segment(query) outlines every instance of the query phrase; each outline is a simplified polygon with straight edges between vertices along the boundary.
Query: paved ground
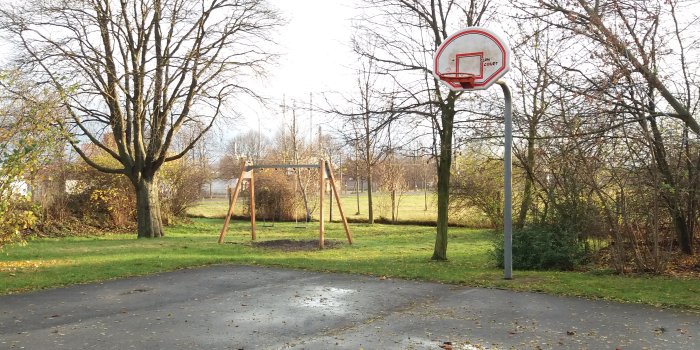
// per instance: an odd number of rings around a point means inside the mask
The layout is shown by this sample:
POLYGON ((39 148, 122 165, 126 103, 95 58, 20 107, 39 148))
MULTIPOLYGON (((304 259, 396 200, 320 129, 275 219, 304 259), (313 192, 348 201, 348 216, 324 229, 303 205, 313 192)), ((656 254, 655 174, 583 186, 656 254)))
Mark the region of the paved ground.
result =
POLYGON ((638 306, 543 295, 356 276, 259 267, 218 266, 32 293, 0 297, 0 349, 333 349, 438 349, 447 341, 456 349, 700 349, 700 315, 638 306))

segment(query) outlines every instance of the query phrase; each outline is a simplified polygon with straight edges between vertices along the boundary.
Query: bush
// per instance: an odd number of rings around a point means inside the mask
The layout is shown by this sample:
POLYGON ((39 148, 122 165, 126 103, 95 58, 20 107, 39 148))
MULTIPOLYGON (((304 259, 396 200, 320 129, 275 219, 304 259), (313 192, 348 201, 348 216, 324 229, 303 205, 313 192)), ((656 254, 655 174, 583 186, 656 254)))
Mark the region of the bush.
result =
POLYGON ((60 130, 56 127, 54 121, 63 114, 59 96, 39 86, 26 76, 17 71, 4 71, 0 72, 0 245, 23 241, 25 235, 37 225, 41 215, 40 208, 30 201, 32 189, 29 182, 38 169, 63 151, 63 144, 60 130))
POLYGON ((160 196, 162 217, 165 225, 172 223, 175 218, 185 216, 186 210, 197 202, 201 197, 201 189, 211 176, 207 168, 188 163, 183 158, 175 161, 167 163, 161 168, 160 174, 160 196))
POLYGON ((294 176, 287 176, 284 172, 274 171, 262 171, 255 174, 255 195, 256 217, 263 220, 292 221, 296 219, 303 219, 305 214, 303 208, 301 194, 297 193, 294 181, 294 176))
MULTIPOLYGON (((136 228, 136 198, 134 186, 125 175, 103 173, 79 160, 73 163, 60 166, 56 165, 42 174, 45 181, 42 198, 45 211, 45 229, 52 234, 59 233, 52 231, 74 226, 77 221, 81 224, 80 230, 90 227, 100 230, 121 231, 128 231, 136 228)), ((206 169, 194 166, 182 160, 166 163, 159 174, 158 181, 160 193, 162 219, 165 225, 175 222, 175 218, 184 215, 186 209, 200 199, 200 190, 208 175, 206 169)), ((117 168, 118 164, 107 155, 92 156, 100 164, 117 168)))
MULTIPOLYGON (((502 200, 503 181, 502 162, 481 155, 479 151, 458 157, 455 161, 460 171, 453 174, 451 182, 450 197, 450 216, 461 216, 465 219, 475 220, 478 216, 474 215, 474 208, 483 214, 479 216, 486 218, 490 227, 495 228, 501 226, 503 217, 502 200)), ((482 220, 478 226, 484 226, 486 220, 482 220)))
POLYGON ((60 192, 47 209, 49 224, 60 226, 61 222, 68 221, 72 218, 80 220, 83 224, 101 229, 133 229, 135 225, 136 211, 135 205, 136 201, 133 187, 126 176, 103 173, 81 162, 71 167, 65 177, 73 180, 74 185, 67 189, 67 193, 60 192))
MULTIPOLYGON (((587 250, 584 242, 580 240, 577 233, 564 228, 548 225, 527 227, 513 232, 513 268, 523 270, 533 269, 542 270, 571 270, 585 262, 588 257, 587 250)), ((500 235, 494 244, 493 255, 499 267, 504 265, 503 235, 500 235)))
POLYGON ((16 196, 9 201, 0 201, 0 247, 6 244, 18 242, 22 242, 24 238, 23 235, 34 227, 38 219, 38 206, 34 205, 24 196, 16 196))

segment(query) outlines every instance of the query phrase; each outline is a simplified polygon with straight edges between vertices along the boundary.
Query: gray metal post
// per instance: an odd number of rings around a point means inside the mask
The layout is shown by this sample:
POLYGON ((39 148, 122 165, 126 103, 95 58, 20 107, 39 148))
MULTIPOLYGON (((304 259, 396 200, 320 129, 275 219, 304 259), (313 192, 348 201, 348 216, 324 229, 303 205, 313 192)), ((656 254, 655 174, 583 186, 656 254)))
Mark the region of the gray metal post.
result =
POLYGON ((511 156, 512 144, 512 100, 510 90, 505 81, 496 82, 501 86, 504 94, 505 106, 505 134, 504 157, 504 278, 508 280, 512 279, 512 179, 512 160, 511 156))

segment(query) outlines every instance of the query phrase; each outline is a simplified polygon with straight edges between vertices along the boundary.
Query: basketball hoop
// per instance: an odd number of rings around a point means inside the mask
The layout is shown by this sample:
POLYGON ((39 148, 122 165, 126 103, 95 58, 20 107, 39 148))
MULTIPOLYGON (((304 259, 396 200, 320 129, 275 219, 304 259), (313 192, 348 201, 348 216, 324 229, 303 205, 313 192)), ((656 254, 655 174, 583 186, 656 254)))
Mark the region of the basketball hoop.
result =
POLYGON ((449 83, 454 84, 459 84, 462 88, 466 89, 470 89, 474 88, 474 84, 477 76, 471 73, 455 72, 447 72, 439 74, 440 79, 449 83))
POLYGON ((495 33, 485 28, 475 27, 469 27, 455 33, 445 39, 435 52, 432 71, 434 76, 454 91, 486 90, 497 81, 510 69, 510 59, 511 53, 507 41, 503 40, 495 33))
POLYGON ((504 278, 508 280, 512 279, 512 169, 512 99, 510 89, 505 81, 499 81, 510 69, 510 59, 511 53, 508 43, 491 30, 479 27, 469 27, 456 32, 444 40, 437 49, 434 56, 432 74, 437 79, 454 91, 461 91, 484 90, 496 83, 500 85, 504 92, 505 108, 504 114, 505 128, 504 153, 504 203, 503 220, 504 278))

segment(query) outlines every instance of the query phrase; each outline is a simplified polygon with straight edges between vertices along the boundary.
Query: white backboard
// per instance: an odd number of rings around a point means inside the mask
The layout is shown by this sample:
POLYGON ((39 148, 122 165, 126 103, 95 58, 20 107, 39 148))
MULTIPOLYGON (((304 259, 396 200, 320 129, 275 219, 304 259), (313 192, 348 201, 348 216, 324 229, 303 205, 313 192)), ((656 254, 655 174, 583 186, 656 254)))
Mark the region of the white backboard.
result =
POLYGON ((449 36, 439 47, 435 53, 433 71, 434 76, 455 91, 474 90, 480 90, 487 89, 510 70, 510 59, 511 53, 508 43, 493 32, 485 28, 477 27, 468 27, 449 36), (464 78, 471 75, 471 79, 464 78))

